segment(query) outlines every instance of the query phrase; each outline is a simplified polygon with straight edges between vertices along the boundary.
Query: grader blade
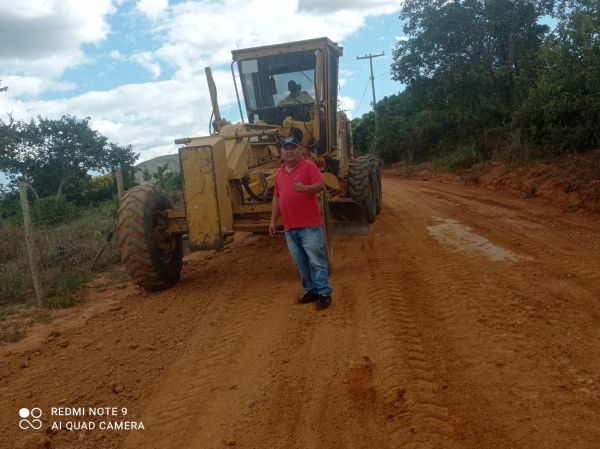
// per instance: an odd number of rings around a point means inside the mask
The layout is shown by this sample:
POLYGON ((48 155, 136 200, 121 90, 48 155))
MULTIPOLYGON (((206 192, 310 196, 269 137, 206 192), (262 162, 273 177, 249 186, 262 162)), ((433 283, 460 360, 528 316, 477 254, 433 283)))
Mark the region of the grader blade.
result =
POLYGON ((333 235, 352 235, 363 236, 369 234, 370 225, 367 220, 367 216, 362 206, 351 198, 338 198, 328 202, 333 220, 333 235))

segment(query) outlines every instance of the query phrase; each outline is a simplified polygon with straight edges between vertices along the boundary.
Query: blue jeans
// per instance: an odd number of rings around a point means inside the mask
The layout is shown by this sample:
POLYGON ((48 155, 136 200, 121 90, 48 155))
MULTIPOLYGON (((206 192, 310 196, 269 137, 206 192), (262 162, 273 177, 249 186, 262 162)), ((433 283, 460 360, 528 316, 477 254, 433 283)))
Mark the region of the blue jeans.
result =
POLYGON ((320 295, 331 295, 331 288, 328 282, 328 265, 324 250, 323 231, 319 225, 315 227, 310 227, 291 229, 285 232, 287 244, 291 254, 299 270, 303 286, 305 291, 316 293, 320 295))

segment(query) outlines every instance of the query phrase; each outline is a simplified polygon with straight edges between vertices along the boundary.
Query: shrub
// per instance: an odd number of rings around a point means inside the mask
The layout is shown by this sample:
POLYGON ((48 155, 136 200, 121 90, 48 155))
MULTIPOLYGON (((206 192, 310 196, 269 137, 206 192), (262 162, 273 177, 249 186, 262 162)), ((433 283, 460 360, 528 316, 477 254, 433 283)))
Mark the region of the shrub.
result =
POLYGON ((23 301, 24 297, 23 292, 23 286, 25 275, 29 267, 25 264, 12 261, 11 262, 0 265, 2 269, 2 277, 0 280, 0 306, 6 305, 23 301))
MULTIPOLYGON (((43 303, 48 307, 54 308, 70 306, 78 300, 80 287, 93 276, 91 265, 97 252, 106 242, 106 238, 112 229, 118 206, 117 199, 105 202, 95 207, 85 209, 76 208, 63 200, 59 202, 53 201, 42 201, 36 216, 38 223, 45 226, 34 226, 34 239, 38 251, 40 280, 47 297, 43 303), (60 212, 76 209, 76 214, 67 215, 62 223, 52 226, 48 224, 59 220, 43 220, 48 216, 56 218, 58 206, 60 212)), ((22 227, 13 222, 0 229, 0 306, 21 302, 34 297, 22 227)), ((119 257, 116 240, 113 239, 95 265, 95 269, 108 268, 118 263, 119 257)))
POLYGON ((82 286, 91 278, 91 273, 81 273, 63 272, 60 276, 56 277, 50 285, 42 304, 51 309, 65 308, 70 307, 80 302, 83 295, 82 286))
POLYGON ((485 155, 482 153, 477 151, 474 145, 458 147, 454 152, 446 153, 434 160, 432 165, 434 169, 443 170, 455 171, 457 170, 470 168, 477 163, 485 159, 485 155))
POLYGON ((61 198, 49 197, 37 200, 31 207, 31 217, 33 224, 54 226, 59 224, 68 222, 76 218, 80 215, 80 210, 73 204, 61 198))

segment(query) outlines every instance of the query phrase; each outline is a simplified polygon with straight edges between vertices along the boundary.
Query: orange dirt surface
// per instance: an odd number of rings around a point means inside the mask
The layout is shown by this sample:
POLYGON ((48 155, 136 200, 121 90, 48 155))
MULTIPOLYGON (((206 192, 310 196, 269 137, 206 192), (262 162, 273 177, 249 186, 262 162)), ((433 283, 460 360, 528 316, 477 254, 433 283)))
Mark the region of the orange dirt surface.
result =
POLYGON ((0 448, 250 448, 254 449, 519 448, 600 448, 600 226, 597 220, 478 187, 384 178, 384 207, 368 237, 336 237, 332 307, 318 313, 311 304, 294 304, 302 289, 282 238, 244 235, 223 252, 188 254, 180 283, 166 291, 148 294, 128 283, 92 293, 83 309, 73 309, 73 320, 65 319, 35 331, 38 337, 0 346, 0 448), (19 429, 19 409, 39 407, 43 426, 39 431, 19 429), (101 422, 142 421, 144 430, 100 430, 101 422), (52 408, 84 407, 85 416, 52 416, 52 408), (117 407, 117 416, 89 417, 89 407, 117 407), (67 430, 67 424, 93 423, 95 429, 67 430), (53 422, 62 423, 63 429, 52 429, 53 422))
POLYGON ((531 161, 523 165, 512 166, 502 162, 492 160, 479 163, 470 168, 452 172, 432 170, 425 165, 417 166, 398 163, 386 171, 388 175, 394 175, 409 179, 415 179, 457 184, 482 186, 488 189, 505 191, 527 199, 531 199, 556 206, 570 212, 588 213, 600 213, 600 149, 586 154, 563 156, 550 161, 531 161))

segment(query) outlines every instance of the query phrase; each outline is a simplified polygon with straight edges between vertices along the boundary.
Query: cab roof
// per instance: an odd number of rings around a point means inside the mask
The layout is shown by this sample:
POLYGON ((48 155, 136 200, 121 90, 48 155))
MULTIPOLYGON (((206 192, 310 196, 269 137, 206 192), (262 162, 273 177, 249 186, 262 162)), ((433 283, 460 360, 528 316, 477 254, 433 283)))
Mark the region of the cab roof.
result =
POLYGON ((232 50, 233 61, 238 61, 251 59, 268 56, 298 52, 302 51, 324 49, 329 48, 334 55, 339 57, 343 55, 343 48, 326 37, 312 39, 292 42, 251 48, 246 49, 232 50))

